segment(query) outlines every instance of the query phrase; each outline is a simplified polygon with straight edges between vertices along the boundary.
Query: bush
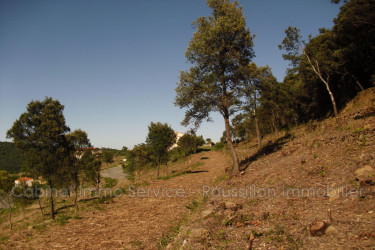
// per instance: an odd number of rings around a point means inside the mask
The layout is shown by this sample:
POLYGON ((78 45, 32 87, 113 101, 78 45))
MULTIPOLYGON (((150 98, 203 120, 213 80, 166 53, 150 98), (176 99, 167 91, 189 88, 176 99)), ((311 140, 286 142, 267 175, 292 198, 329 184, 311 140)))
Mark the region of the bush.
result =
POLYGON ((211 148, 216 151, 221 149, 225 147, 225 144, 221 142, 217 143, 211 148))

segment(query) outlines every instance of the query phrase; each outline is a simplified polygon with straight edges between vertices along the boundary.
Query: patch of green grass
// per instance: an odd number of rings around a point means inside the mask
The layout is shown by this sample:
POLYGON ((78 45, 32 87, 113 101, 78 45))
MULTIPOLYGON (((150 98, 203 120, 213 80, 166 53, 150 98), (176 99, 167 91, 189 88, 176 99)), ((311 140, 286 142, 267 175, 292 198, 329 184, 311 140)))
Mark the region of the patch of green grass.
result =
POLYGON ((72 218, 72 217, 65 214, 63 214, 59 216, 56 220, 56 222, 57 222, 62 226, 63 226, 68 223, 68 220, 72 218))
POLYGON ((112 188, 116 186, 118 181, 115 179, 107 177, 108 178, 104 178, 105 182, 105 186, 103 187, 108 188, 112 188))
POLYGON ((357 134, 361 133, 362 131, 363 133, 364 128, 357 128, 356 130, 355 128, 353 132, 357 134))
POLYGON ((4 244, 8 243, 9 237, 5 236, 1 237, 0 238, 0 243, 4 244))
POLYGON ((283 240, 283 235, 285 234, 285 230, 284 229, 281 225, 277 224, 267 232, 267 235, 266 242, 269 243, 275 240, 275 241, 280 242, 283 240))
POLYGON ((144 186, 149 186, 150 184, 148 181, 144 180, 141 185, 144 186))
POLYGON ((40 223, 34 226, 34 228, 38 233, 39 231, 39 233, 44 231, 47 227, 47 223, 43 222, 40 223))
POLYGON ((224 221, 224 223, 223 221, 224 226, 231 226, 232 224, 232 223, 229 218, 228 216, 224 221))
POLYGON ((215 184, 218 184, 225 180, 228 180, 230 177, 227 175, 223 175, 215 179, 215 184))
POLYGON ((220 150, 226 146, 226 144, 219 142, 221 143, 216 143, 212 148, 212 150, 216 151, 220 150))
POLYGON ((165 249, 168 245, 169 243, 173 241, 174 237, 176 237, 181 231, 181 226, 184 220, 183 220, 175 226, 170 227, 168 232, 167 233, 163 233, 161 239, 160 237, 158 249, 165 249))
POLYGON ((248 204, 249 205, 254 206, 258 204, 259 204, 260 201, 257 197, 256 199, 252 199, 247 202, 248 204))
POLYGON ((132 247, 138 249, 142 249, 143 242, 137 239, 134 240, 130 242, 132 247))
POLYGON ((206 195, 205 195, 198 200, 193 200, 191 205, 185 207, 188 209, 192 211, 192 212, 196 210, 203 204, 207 201, 209 197, 206 195))

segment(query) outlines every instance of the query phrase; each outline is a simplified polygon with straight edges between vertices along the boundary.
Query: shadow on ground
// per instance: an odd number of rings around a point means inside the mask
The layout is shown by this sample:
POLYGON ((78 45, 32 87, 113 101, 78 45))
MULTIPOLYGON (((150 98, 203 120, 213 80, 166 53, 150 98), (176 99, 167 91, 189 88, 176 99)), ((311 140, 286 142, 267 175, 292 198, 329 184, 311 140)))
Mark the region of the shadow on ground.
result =
POLYGON ((264 146, 258 150, 255 154, 249 157, 248 157, 240 162, 241 169, 242 171, 247 169, 251 163, 257 160, 261 157, 268 155, 277 151, 281 149, 284 144, 291 140, 293 136, 291 134, 287 134, 273 142, 269 142, 264 146))

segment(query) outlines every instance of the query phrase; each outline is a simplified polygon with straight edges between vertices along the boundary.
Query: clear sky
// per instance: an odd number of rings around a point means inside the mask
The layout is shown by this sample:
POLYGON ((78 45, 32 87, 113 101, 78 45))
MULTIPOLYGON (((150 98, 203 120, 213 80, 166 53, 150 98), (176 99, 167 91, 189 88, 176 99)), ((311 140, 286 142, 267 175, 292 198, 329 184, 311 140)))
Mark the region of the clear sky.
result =
MULTIPOLYGON (((125 146, 131 148, 136 144, 144 142, 151 121, 167 122, 175 130, 184 132, 188 129, 180 125, 184 117, 184 111, 174 106, 175 88, 178 81, 179 71, 187 69, 186 59, 184 53, 194 31, 190 23, 200 16, 207 16, 211 13, 204 0, 0 0, 0 141, 6 141, 5 133, 26 109, 27 104, 32 100, 42 100, 47 96, 59 100, 65 107, 64 113, 67 124, 72 130, 80 128, 87 131, 93 145, 99 147, 121 148, 125 146)), ((302 35, 317 34, 320 27, 331 28, 333 19, 339 11, 339 6, 331 4, 329 0, 240 0, 251 33, 256 34, 254 51, 256 55, 254 62, 261 66, 268 64, 272 69, 274 75, 281 81, 284 76, 287 65, 283 60, 277 46, 285 36, 284 31, 289 25, 300 27, 302 35)), ((213 114, 214 123, 204 123, 196 133, 218 142, 224 128, 223 119, 217 114, 213 114)))

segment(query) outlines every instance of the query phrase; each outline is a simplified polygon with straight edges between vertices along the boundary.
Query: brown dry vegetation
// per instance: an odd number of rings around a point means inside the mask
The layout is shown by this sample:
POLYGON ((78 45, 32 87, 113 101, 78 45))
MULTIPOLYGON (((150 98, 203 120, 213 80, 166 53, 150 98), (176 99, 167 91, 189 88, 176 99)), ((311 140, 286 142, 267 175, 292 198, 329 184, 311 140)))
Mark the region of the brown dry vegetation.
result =
MULTIPOLYGON (((242 161, 243 172, 236 177, 224 171, 230 164, 230 158, 226 152, 206 151, 191 156, 184 162, 169 166, 169 171, 173 171, 166 180, 152 178, 156 172, 150 171, 141 177, 136 188, 140 192, 151 190, 150 198, 132 197, 133 192, 128 190, 127 195, 111 200, 105 204, 90 205, 92 201, 82 202, 79 214, 63 223, 44 221, 38 213, 37 207, 28 209, 28 219, 23 221, 21 215, 16 220, 16 230, 7 233, 6 221, 1 222, 0 247, 6 249, 20 248, 43 249, 148 249, 162 248, 182 249, 246 249, 252 233, 255 237, 253 244, 253 249, 284 249, 307 248, 313 249, 362 248, 372 249, 375 245, 375 187, 372 182, 361 183, 355 179, 354 172, 367 164, 375 169, 375 89, 369 89, 351 102, 341 113, 339 123, 332 119, 311 123, 280 134, 264 137, 262 149, 257 149, 255 140, 238 145, 236 149, 242 161), (310 236, 307 227, 320 219, 329 222, 327 212, 330 208, 332 213, 331 229, 319 233, 315 236, 310 236), (161 192, 163 188, 184 189, 186 196, 168 198, 160 192, 157 198, 153 190, 161 192), (341 197, 329 197, 327 191, 340 190, 341 197), (202 196, 203 186, 208 192, 209 196, 202 196), (239 195, 247 187, 248 193, 239 195)), ((62 213, 56 217, 61 218, 62 213)))

